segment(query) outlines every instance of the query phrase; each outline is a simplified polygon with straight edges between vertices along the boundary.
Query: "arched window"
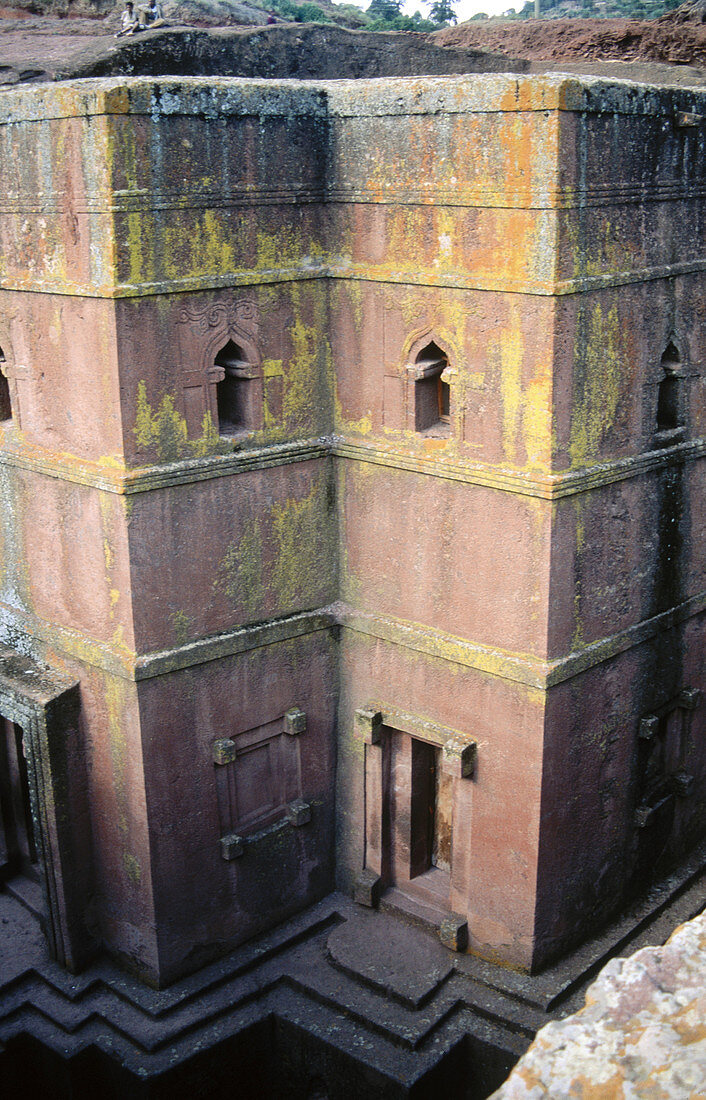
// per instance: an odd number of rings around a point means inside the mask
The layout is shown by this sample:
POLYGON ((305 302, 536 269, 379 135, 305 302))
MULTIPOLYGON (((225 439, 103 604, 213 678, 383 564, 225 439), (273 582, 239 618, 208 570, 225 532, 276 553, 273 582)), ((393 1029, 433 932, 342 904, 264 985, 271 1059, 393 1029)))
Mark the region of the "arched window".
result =
POLYGON ((680 371, 680 357, 674 343, 670 342, 661 359, 662 378, 659 384, 658 393, 656 426, 658 432, 672 431, 684 425, 684 417, 682 385, 683 381, 680 371))
POLYGON ((0 422, 10 420, 12 416, 12 412, 10 396, 9 384, 4 372, 6 359, 2 348, 0 346, 0 422))
POLYGON ((450 419, 450 387, 444 375, 448 364, 447 354, 433 341, 431 341, 417 354, 414 365, 414 397, 415 429, 420 432, 435 428, 437 434, 445 434, 449 431, 450 419))
POLYGON ((249 387, 252 373, 249 364, 241 347, 229 339, 225 346, 216 354, 215 365, 223 369, 225 373, 221 381, 217 385, 217 405, 220 434, 232 434, 250 429, 252 425, 249 387))

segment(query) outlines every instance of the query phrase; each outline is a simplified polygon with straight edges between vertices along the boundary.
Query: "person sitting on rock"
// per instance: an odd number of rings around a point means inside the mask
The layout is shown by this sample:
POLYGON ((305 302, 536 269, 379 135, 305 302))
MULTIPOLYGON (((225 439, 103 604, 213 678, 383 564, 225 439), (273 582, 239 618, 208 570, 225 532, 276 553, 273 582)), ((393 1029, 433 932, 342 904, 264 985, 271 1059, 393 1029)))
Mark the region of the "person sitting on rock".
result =
POLYGON ((140 8, 140 18, 144 29, 166 25, 161 6, 156 0, 149 0, 149 4, 140 8))
POLYGON ((127 0, 126 7, 121 17, 121 30, 116 34, 116 38, 134 34, 142 29, 140 22, 134 10, 134 5, 132 0, 127 0))

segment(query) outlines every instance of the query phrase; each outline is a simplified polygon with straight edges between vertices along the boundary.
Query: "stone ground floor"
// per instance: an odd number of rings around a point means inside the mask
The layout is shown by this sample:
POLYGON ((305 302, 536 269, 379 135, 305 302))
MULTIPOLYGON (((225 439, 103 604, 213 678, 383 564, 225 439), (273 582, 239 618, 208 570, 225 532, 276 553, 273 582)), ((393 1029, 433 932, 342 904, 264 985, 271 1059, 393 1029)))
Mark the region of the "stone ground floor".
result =
POLYGON ((0 892, 0 1075, 4 1100, 42 1094, 61 1100, 101 1097, 136 1100, 231 1097, 236 1083, 238 1096, 344 1100, 349 1097, 419 1098, 444 1096, 481 1100, 499 1086, 542 1025, 580 1009, 588 984, 609 957, 665 940, 677 925, 704 909, 704 849, 602 934, 556 965, 532 977, 445 949, 433 928, 413 923, 383 897, 379 911, 367 909, 336 893, 268 934, 251 942, 219 962, 161 991, 150 989, 103 957, 78 976, 69 975, 49 958, 31 885, 0 892))

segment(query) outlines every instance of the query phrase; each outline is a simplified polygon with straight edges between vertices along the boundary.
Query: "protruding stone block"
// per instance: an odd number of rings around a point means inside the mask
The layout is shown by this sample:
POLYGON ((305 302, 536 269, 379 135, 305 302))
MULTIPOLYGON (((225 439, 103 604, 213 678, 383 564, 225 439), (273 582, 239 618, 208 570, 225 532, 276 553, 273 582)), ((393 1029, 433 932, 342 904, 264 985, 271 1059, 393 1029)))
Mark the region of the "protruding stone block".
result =
POLYGON ((245 841, 240 835, 234 834, 229 834, 220 838, 221 855, 224 860, 229 861, 243 856, 245 852, 245 841))
POLYGON ((354 900, 359 904, 372 908, 377 908, 379 901, 381 892, 382 884, 381 878, 373 871, 365 868, 356 878, 354 886, 354 900))
POLYGON ((657 735, 659 727, 659 719, 657 715, 647 715, 640 720, 639 729, 639 737, 643 740, 650 740, 657 735))
POLYGON ((468 945, 468 924, 463 916, 452 914, 441 922, 439 929, 439 937, 442 944, 449 949, 459 953, 464 953, 468 945))
POLYGON ((683 769, 681 769, 672 775, 670 779, 670 784, 675 794, 680 797, 684 798, 690 796, 693 792, 695 781, 694 776, 683 769))
POLYGON ((464 741, 458 738, 453 738, 445 742, 443 749, 443 770, 448 773, 458 778, 469 778, 474 775, 477 756, 477 744, 473 741, 464 741))
POLYGON ((216 765, 226 765, 235 761, 236 757, 236 747, 235 742, 231 739, 218 739, 213 744, 213 760, 216 765))
POLYGON ((706 116, 694 112, 678 111, 675 117, 676 126, 679 128, 694 128, 699 126, 706 121, 706 116))
POLYGON ((356 729, 358 733, 367 744, 376 744, 380 742, 383 723, 383 718, 381 713, 370 708, 360 708, 355 713, 355 717, 356 729))
POLYGON ((299 827, 308 823, 311 819, 311 808, 309 804, 301 799, 297 799, 290 803, 287 808, 286 816, 290 824, 295 827, 299 827))
POLYGON ((695 710, 698 706, 701 700, 701 693, 698 689, 686 688, 680 692, 679 699, 679 706, 686 710, 695 710))
POLYGON ((284 716, 284 732, 292 736, 301 734, 306 730, 307 724, 306 713, 299 708, 295 707, 287 711, 284 716))

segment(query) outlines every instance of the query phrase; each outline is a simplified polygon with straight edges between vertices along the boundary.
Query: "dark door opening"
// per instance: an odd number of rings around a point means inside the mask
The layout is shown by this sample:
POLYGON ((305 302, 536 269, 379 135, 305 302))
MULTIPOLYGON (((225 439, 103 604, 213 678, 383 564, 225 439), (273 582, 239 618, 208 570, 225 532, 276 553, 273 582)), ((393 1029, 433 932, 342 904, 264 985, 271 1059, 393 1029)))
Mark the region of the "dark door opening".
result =
POLYGON ((38 859, 31 810, 27 765, 24 749, 24 737, 22 729, 14 723, 4 718, 0 718, 0 888, 15 877, 24 877, 35 883, 39 882, 38 859))
POLYGON ((410 880, 416 890, 421 889, 441 901, 448 897, 450 885, 451 832, 452 824, 452 780, 441 769, 441 749, 434 744, 411 738, 411 765, 410 880))

